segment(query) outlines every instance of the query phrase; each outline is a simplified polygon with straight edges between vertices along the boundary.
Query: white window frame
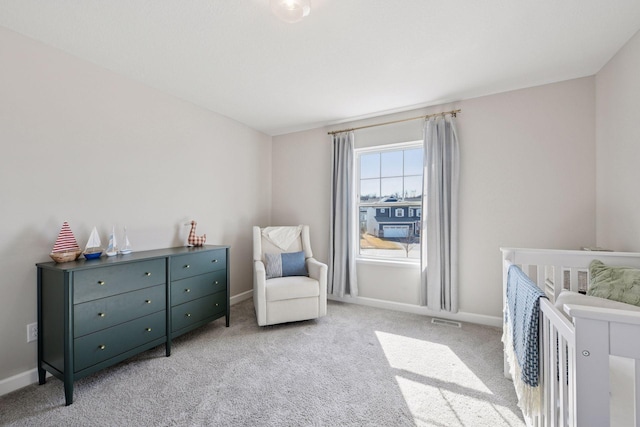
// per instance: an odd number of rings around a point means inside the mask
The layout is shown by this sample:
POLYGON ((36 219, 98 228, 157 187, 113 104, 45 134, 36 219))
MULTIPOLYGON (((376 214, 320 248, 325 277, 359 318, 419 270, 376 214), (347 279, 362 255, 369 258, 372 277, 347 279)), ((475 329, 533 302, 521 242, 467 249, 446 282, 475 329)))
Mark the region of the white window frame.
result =
POLYGON ((395 214, 394 212, 395 217, 405 217, 404 213, 404 209, 402 208, 395 208, 395 214))
MULTIPOLYGON (((356 190, 353 195, 353 204, 357 216, 360 211, 361 204, 360 199, 360 178, 361 174, 360 167, 360 156, 364 154, 391 151, 396 151, 419 148, 423 148, 423 140, 412 141, 373 146, 354 149, 355 159, 355 174, 356 190)), ((420 259, 399 257, 386 257, 360 253, 360 224, 359 222, 352 237, 355 241, 355 246, 357 249, 357 254, 356 258, 359 262, 387 264, 409 265, 420 265, 420 259)), ((377 203, 381 213, 386 213, 385 207, 380 207, 380 203, 377 203)), ((390 208, 394 208, 393 204, 398 202, 390 202, 386 206, 390 208)), ((421 204, 410 207, 416 209, 421 209, 421 204)), ((419 237, 422 239, 422 232, 419 237)), ((368 205, 364 202, 363 206, 368 205)))

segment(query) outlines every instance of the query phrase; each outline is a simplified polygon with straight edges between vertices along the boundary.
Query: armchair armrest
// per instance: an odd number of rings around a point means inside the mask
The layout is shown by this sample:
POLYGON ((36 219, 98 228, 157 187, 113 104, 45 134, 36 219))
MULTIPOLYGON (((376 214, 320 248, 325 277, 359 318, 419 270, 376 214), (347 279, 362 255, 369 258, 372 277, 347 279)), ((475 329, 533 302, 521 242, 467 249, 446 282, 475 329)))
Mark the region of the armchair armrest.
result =
POLYGON ((262 287, 264 287, 264 281, 266 281, 266 271, 264 263, 261 261, 254 261, 254 282, 258 281, 258 279, 261 283, 262 287))
POLYGON ((254 275, 253 298, 258 324, 261 326, 266 324, 266 272, 264 264, 261 260, 254 261, 253 271, 254 275))
POLYGON ((309 277, 318 280, 320 289, 319 290, 320 300, 319 311, 319 315, 322 316, 326 315, 327 311, 327 278, 328 266, 325 264, 320 262, 313 258, 309 258, 306 260, 307 264, 307 268, 309 273, 309 277))
POLYGON ((306 262, 307 264, 307 268, 309 273, 309 277, 314 279, 319 280, 324 276, 326 282, 327 271, 328 269, 327 265, 318 261, 314 258, 307 258, 306 262))

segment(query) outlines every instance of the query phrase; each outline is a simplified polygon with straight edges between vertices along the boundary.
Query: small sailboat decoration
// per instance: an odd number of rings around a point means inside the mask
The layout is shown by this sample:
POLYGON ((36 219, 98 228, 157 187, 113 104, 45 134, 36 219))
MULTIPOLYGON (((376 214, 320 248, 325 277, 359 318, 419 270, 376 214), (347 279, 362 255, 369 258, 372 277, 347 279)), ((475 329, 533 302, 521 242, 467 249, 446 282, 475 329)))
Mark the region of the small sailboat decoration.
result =
POLYGON ((112 226, 112 231, 109 237, 109 241, 108 246, 105 252, 106 256, 115 256, 118 252, 117 243, 115 233, 115 228, 116 227, 112 226))
POLYGON ((84 251, 83 254, 87 260, 91 259, 95 259, 100 257, 104 249, 101 246, 101 241, 99 235, 95 226, 94 226, 91 233, 84 251))
POLYGON ((80 247, 78 245, 75 237, 67 221, 65 221, 62 226, 51 253, 50 256, 55 262, 67 262, 76 260, 81 253, 80 247))
POLYGON ((124 227, 124 238, 123 236, 124 245, 120 248, 118 252, 123 255, 132 253, 133 251, 129 240, 127 234, 127 229, 128 228, 124 227))

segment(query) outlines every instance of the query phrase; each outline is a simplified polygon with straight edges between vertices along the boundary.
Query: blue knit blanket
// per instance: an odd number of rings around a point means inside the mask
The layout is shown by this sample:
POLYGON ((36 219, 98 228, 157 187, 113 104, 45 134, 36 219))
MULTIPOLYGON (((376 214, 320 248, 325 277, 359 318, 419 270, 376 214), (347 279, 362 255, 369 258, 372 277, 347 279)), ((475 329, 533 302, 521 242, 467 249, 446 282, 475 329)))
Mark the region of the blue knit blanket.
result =
POLYGON ((546 298, 544 292, 518 267, 513 265, 508 269, 507 288, 506 292, 508 311, 505 315, 505 322, 509 322, 509 328, 511 332, 511 339, 515 356, 520 372, 520 378, 528 387, 537 387, 539 382, 539 338, 540 328, 539 324, 540 298, 546 298))

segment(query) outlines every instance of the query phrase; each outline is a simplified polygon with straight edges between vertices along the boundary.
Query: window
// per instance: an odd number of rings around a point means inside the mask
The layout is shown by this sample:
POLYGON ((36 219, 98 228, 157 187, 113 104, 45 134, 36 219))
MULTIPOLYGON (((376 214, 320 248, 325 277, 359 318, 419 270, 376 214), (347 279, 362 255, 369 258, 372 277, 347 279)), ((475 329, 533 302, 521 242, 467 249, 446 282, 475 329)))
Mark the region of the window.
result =
POLYGON ((422 183, 423 155, 422 140, 410 143, 395 144, 356 150, 357 172, 357 206, 360 220, 359 229, 359 256, 378 259, 408 259, 416 261, 420 259, 420 216, 422 200, 422 183))

